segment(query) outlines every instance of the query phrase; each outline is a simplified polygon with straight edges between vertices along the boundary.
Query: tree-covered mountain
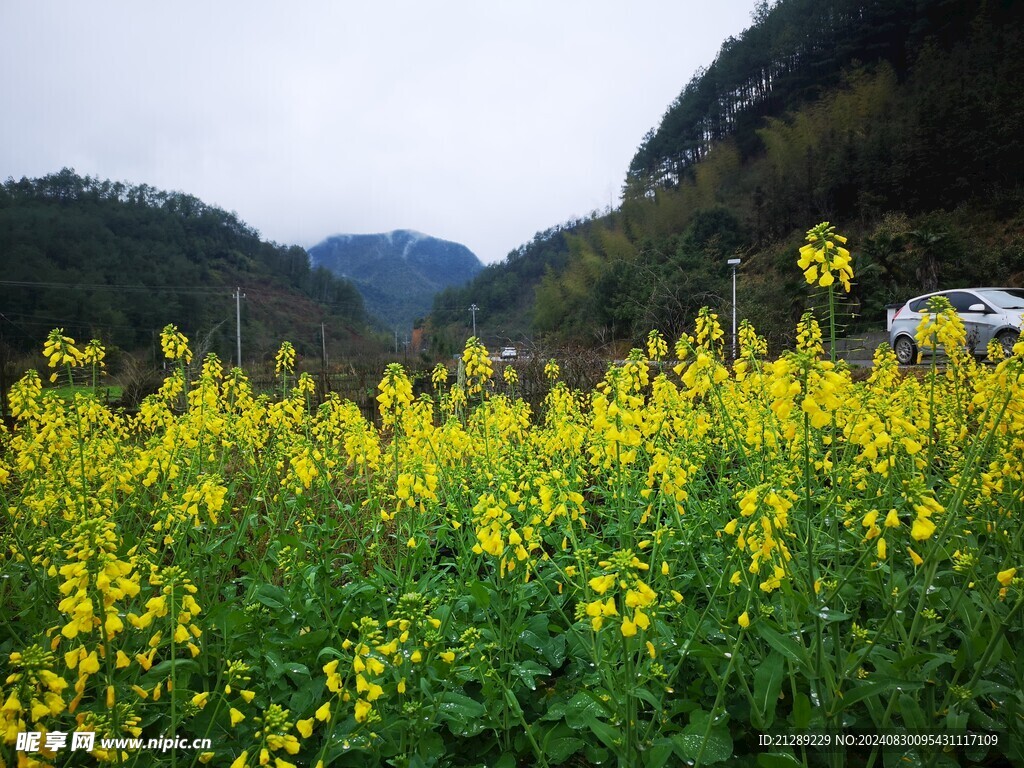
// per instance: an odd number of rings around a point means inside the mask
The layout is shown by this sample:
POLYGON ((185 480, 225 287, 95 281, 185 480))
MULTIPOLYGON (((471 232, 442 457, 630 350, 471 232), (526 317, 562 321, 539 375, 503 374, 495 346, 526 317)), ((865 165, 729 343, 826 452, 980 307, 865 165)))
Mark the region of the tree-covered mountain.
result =
POLYGON ((462 285, 471 280, 483 267, 478 257, 463 245, 439 239, 410 230, 398 230, 380 234, 341 234, 330 237, 309 249, 312 263, 354 283, 363 297, 368 311, 389 328, 408 329, 429 311, 434 295, 447 287, 462 285))
POLYGON ((301 355, 321 356, 321 323, 325 323, 327 341, 339 353, 362 343, 367 331, 362 299, 352 284, 321 269, 313 269, 303 248, 266 242, 236 216, 186 194, 80 176, 66 169, 39 179, 7 180, 0 188, 0 259, 4 266, 0 282, 0 332, 4 343, 19 350, 40 349, 49 329, 60 327, 77 339, 95 338, 127 350, 159 350, 159 330, 169 322, 228 361, 235 359, 236 286, 246 295, 241 304, 243 356, 246 361, 271 358, 281 340, 291 340, 301 355))
POLYGON ((652 327, 674 335, 690 325, 697 309, 704 304, 731 314, 730 257, 741 257, 739 311, 770 335, 785 339, 802 310, 814 301, 794 264, 805 230, 825 219, 851 237, 858 275, 847 312, 863 327, 884 327, 884 304, 940 286, 1024 282, 1024 130, 1024 4, 1007 0, 784 0, 760 3, 750 29, 724 43, 716 59, 691 79, 657 126, 645 136, 627 172, 622 206, 614 212, 550 230, 488 269, 467 288, 440 296, 431 320, 438 336, 459 336, 443 309, 463 304, 471 296, 498 320, 521 311, 523 331, 573 343, 636 342, 652 327))

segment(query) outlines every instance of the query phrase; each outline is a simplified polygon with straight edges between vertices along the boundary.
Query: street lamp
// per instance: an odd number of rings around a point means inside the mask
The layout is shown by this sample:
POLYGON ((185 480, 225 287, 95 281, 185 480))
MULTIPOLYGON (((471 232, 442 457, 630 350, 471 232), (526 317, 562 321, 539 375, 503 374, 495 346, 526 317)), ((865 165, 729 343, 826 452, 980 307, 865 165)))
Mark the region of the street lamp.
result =
POLYGON ((740 258, 735 258, 727 260, 727 264, 732 267, 732 329, 733 333, 732 352, 732 358, 735 362, 737 355, 737 326, 736 295, 736 277, 737 269, 741 262, 740 258))

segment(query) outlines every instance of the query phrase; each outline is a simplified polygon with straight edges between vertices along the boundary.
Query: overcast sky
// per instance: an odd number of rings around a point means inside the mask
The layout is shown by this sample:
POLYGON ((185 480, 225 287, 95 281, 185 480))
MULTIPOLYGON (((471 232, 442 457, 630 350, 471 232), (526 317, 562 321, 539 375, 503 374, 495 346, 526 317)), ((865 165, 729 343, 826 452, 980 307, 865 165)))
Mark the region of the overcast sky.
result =
POLYGON ((237 214, 269 240, 309 247, 330 234, 380 232, 404 227, 465 244, 484 261, 493 263, 546 228, 618 202, 628 164, 640 142, 700 66, 710 64, 724 39, 748 27, 755 0, 439 0, 343 2, 192 2, 0 0, 0 178, 44 175, 68 165, 82 174, 186 192, 237 214))

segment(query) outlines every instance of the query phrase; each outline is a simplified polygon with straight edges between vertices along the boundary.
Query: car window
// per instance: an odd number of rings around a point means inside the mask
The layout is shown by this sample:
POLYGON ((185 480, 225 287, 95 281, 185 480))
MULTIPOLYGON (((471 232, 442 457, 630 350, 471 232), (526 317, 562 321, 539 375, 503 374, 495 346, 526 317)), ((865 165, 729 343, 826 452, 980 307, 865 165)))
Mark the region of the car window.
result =
POLYGON ((924 312, 926 309, 928 300, 932 297, 924 297, 910 302, 909 309, 914 312, 924 312))
POLYGON ((959 312, 968 312, 971 305, 980 303, 978 298, 974 294, 963 291, 952 291, 946 294, 955 311, 959 312))
POLYGON ((979 292, 985 300, 998 307, 1004 309, 1024 309, 1024 289, 1004 289, 1000 290, 988 290, 979 292))

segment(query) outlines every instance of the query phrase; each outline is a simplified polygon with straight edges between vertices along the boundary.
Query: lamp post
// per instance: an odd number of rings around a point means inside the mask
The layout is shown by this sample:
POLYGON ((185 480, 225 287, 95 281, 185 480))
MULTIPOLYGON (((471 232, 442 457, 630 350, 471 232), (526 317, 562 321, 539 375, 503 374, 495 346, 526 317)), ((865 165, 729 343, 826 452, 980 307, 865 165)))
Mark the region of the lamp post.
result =
POLYGON ((236 332, 237 354, 237 364, 240 369, 242 368, 241 337, 240 316, 240 299, 245 297, 246 295, 241 293, 240 287, 236 287, 233 297, 235 298, 236 304, 236 332))
POLYGON ((732 344, 732 358, 735 362, 737 355, 737 328, 736 279, 737 269, 741 262, 740 258, 728 259, 727 264, 732 267, 732 335, 733 339, 732 344))

